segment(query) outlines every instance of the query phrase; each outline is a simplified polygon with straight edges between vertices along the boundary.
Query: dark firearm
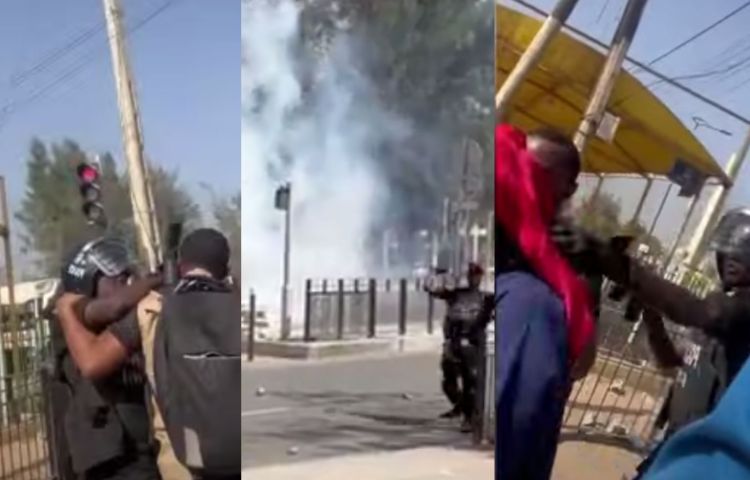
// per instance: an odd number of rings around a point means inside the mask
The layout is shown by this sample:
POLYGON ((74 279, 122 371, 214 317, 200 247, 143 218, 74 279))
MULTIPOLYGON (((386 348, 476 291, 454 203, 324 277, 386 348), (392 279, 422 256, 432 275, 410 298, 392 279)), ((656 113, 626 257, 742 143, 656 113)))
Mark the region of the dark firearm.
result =
POLYGON ((177 260, 178 250, 181 239, 183 225, 180 223, 171 223, 168 230, 164 261, 164 281, 166 285, 172 285, 176 284, 178 279, 177 266, 177 260))
MULTIPOLYGON (((643 311, 643 306, 639 300, 634 296, 629 296, 628 289, 624 286, 615 283, 608 294, 609 299, 618 302, 625 300, 624 319, 632 322, 637 321, 643 311)), ((626 237, 613 237, 610 242, 611 252, 617 255, 626 255, 629 247, 633 240, 633 237, 626 237)))
MULTIPOLYGON (((613 268, 619 268, 610 259, 626 256, 629 249, 635 238, 631 236, 620 235, 612 237, 608 240, 602 240, 577 227, 560 223, 553 228, 553 236, 558 246, 577 271, 585 276, 592 278, 601 277, 610 277, 613 268)), ((634 297, 629 295, 627 288, 615 283, 608 292, 608 298, 615 302, 625 302, 624 318, 629 321, 634 321, 638 319, 643 309, 639 301, 634 297)))

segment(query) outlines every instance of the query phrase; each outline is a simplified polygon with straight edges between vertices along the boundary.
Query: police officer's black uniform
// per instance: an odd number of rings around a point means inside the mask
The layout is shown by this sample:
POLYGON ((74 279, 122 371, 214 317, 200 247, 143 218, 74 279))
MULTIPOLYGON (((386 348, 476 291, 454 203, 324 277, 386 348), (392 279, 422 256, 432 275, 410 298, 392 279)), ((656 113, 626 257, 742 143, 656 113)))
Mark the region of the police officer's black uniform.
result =
MULTIPOLYGON (((627 278, 620 278, 619 282, 627 285, 648 307, 658 311, 674 322, 694 329, 689 332, 687 345, 683 348, 680 370, 658 420, 665 426, 666 438, 684 426, 710 413, 750 355, 750 288, 746 285, 726 285, 727 276, 722 272, 723 291, 712 293, 704 299, 696 297, 686 289, 673 284, 644 268, 626 263, 614 269, 628 272, 627 278)), ((724 268, 725 260, 730 258, 744 267, 746 275, 750 273, 750 209, 736 209, 729 212, 723 217, 714 233, 711 244, 716 253, 720 270, 724 268)), ((643 473, 650 463, 647 459, 639 470, 643 473)))
MULTIPOLYGON (((447 309, 443 325, 444 343, 441 359, 442 381, 442 389, 453 406, 453 410, 444 416, 463 415, 467 425, 473 417, 476 405, 477 375, 479 355, 486 326, 491 316, 493 298, 476 287, 469 286, 452 289, 443 289, 431 291, 431 295, 446 301, 447 309)), ((478 266, 472 266, 469 271, 470 276, 482 273, 478 266)))
MULTIPOLYGON (((81 479, 159 479, 156 464, 155 451, 151 442, 150 424, 146 403, 145 379, 142 373, 142 356, 135 353, 121 370, 102 381, 93 382, 82 377, 67 350, 59 323, 54 317, 51 322, 54 363, 54 380, 57 386, 63 385, 68 392, 68 405, 63 418, 54 419, 55 424, 62 422, 65 439, 73 470, 81 479)), ((91 242, 78 251, 63 272, 62 287, 67 292, 94 296, 98 278, 102 275, 112 276, 119 275, 130 266, 122 252, 123 248, 116 242, 106 240, 91 242), (80 270, 69 269, 71 264, 80 270)))

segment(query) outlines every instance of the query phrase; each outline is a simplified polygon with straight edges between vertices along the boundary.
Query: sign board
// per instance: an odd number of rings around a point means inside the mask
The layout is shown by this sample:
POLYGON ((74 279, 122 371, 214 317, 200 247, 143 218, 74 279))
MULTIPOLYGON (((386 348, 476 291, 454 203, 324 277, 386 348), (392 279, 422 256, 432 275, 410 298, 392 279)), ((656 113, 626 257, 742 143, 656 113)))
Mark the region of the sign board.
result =
POLYGON ((706 179, 706 175, 696 169, 682 159, 678 158, 675 162, 667 177, 671 181, 680 187, 679 197, 691 197, 697 195, 701 189, 706 179))
POLYGON ((619 126, 621 118, 608 112, 605 112, 600 122, 596 133, 597 137, 609 143, 613 142, 619 126))

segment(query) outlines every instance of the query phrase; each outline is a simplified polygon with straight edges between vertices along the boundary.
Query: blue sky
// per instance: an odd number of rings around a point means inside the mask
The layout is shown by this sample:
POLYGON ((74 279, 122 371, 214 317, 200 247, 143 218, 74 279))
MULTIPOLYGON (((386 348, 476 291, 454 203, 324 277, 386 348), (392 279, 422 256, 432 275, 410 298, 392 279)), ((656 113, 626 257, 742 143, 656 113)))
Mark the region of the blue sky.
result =
MULTIPOLYGON (((200 183, 206 183, 221 194, 236 193, 240 187, 240 1, 233 0, 174 0, 169 7, 129 35, 128 46, 140 104, 146 152, 149 157, 169 169, 177 169, 183 182, 203 204, 209 199, 200 183)), ((0 18, 0 107, 19 102, 21 107, 9 115, 0 127, 0 173, 7 178, 11 207, 15 209, 24 191, 26 155, 31 137, 36 136, 47 142, 70 137, 92 152, 111 151, 122 167, 123 163, 121 135, 112 70, 106 36, 103 29, 44 69, 28 77, 19 85, 14 79, 90 29, 105 25, 102 0, 3 0, 0 18), (30 104, 25 101, 88 58, 92 59, 87 66, 30 104)), ((165 4, 166 0, 120 0, 130 29, 165 4)))
MULTIPOLYGON (((653 0, 648 3, 629 55, 643 62, 648 62, 741 5, 745 0, 653 0)), ((656 64, 654 68, 670 76, 680 76, 720 69, 747 57, 750 50, 750 31, 746 28, 750 21, 750 7, 701 38, 656 64)), ((738 148, 747 129, 737 121, 669 86, 660 85, 653 90, 689 127, 693 127, 691 116, 699 116, 715 126, 734 133, 729 137, 701 127, 694 133, 723 166, 732 152, 738 148)), ((686 85, 745 116, 750 116, 750 66, 737 69, 731 76, 681 81, 686 85)), ((580 0, 568 23, 609 44, 627 0, 580 0)), ((670 240, 675 236, 687 207, 686 200, 673 198, 669 201, 656 232, 662 238, 670 240)), ((605 181, 606 189, 622 200, 627 208, 633 209, 643 187, 635 181, 605 181)), ((750 168, 746 165, 741 172, 739 181, 730 197, 730 205, 750 204, 750 168)), ((642 218, 650 224, 667 187, 656 184, 648 198, 642 218)), ((529 0, 548 12, 557 0, 529 0)), ((502 0, 502 4, 524 11, 522 7, 508 0, 502 0)), ((655 79, 649 75, 637 74, 648 85, 655 79)))

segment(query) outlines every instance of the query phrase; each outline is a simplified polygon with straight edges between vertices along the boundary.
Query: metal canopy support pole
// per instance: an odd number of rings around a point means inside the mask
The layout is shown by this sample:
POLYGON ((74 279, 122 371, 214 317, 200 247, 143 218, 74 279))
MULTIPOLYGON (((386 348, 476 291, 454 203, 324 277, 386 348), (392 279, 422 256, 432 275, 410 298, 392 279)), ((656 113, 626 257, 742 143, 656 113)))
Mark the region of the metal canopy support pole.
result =
POLYGON ((638 223, 647 198, 650 193, 651 189, 653 185, 653 177, 647 175, 646 180, 646 185, 640 199, 638 204, 631 219, 631 223, 636 224, 638 223))
POLYGON ((503 120, 509 109, 512 98, 519 89, 528 75, 532 71, 551 42, 569 17, 579 0, 558 0, 553 10, 544 22, 542 26, 501 87, 495 97, 496 117, 499 123, 503 120))
MULTIPOLYGON (((730 189, 726 186, 719 186, 713 193, 709 201, 705 211, 699 223, 694 232, 687 250, 686 266, 691 269, 696 268, 703 256, 705 248, 706 235, 713 229, 724 208, 730 189)), ((732 155, 727 164, 726 170, 726 174, 733 184, 738 176, 744 161, 750 148, 750 128, 749 128, 738 151, 732 155)))

